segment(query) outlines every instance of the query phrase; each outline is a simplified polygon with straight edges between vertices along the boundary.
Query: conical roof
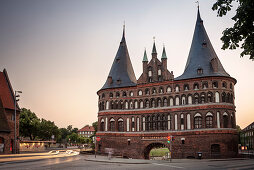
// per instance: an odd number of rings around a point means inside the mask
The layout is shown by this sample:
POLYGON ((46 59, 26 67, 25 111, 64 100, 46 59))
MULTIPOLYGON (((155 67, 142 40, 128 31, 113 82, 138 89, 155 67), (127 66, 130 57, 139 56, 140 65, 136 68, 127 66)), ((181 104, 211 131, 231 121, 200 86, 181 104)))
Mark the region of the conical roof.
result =
POLYGON ((143 58, 143 62, 148 62, 147 54, 146 53, 146 49, 145 49, 143 58))
POLYGON ((152 54, 157 54, 155 42, 155 40, 153 44, 152 54))
POLYGON ((129 55, 126 42, 125 39, 125 29, 123 29, 123 34, 122 39, 119 46, 118 50, 110 70, 108 77, 104 85, 101 90, 104 89, 112 88, 125 87, 132 86, 136 86, 137 82, 134 71, 132 65, 129 55))
POLYGON ((207 34, 203 24, 203 21, 200 16, 199 10, 198 8, 197 19, 193 37, 192 42, 184 72, 181 76, 177 77, 175 80, 203 77, 212 76, 223 76, 230 77, 230 76, 224 69, 218 57, 215 52, 207 34))
POLYGON ((163 46, 163 51, 161 59, 167 59, 166 51, 165 50, 165 46, 163 46))

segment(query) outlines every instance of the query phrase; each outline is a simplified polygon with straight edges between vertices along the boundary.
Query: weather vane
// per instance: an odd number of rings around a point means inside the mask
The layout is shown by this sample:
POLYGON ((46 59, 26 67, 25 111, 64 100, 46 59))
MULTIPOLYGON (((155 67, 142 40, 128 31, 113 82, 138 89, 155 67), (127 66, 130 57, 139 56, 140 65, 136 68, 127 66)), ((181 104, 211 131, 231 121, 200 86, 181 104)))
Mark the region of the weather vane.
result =
POLYGON ((197 3, 197 7, 199 8, 199 1, 194 2, 197 3))

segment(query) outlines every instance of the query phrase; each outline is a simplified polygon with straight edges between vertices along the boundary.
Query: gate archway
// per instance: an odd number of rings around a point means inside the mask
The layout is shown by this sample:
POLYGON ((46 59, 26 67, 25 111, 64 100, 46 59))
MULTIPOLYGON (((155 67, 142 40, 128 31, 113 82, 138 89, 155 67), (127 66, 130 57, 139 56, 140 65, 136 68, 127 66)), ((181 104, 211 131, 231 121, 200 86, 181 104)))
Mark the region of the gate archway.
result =
POLYGON ((144 150, 144 158, 146 159, 150 159, 150 155, 149 154, 152 149, 157 148, 163 147, 167 148, 167 146, 166 145, 162 143, 156 142, 157 143, 152 143, 147 146, 144 150))

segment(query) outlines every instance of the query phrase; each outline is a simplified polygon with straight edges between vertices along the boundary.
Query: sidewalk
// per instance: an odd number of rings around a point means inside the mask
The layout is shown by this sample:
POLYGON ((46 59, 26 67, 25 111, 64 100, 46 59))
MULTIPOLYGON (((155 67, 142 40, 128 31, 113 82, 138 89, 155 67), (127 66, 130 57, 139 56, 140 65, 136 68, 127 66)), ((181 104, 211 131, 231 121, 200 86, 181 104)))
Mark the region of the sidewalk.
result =
POLYGON ((171 160, 153 160, 135 159, 128 159, 112 157, 111 159, 107 159, 109 158, 106 156, 97 155, 95 159, 95 156, 93 155, 80 155, 85 158, 83 159, 86 161, 100 162, 109 163, 113 163, 130 164, 144 164, 161 163, 180 163, 197 162, 201 162, 218 161, 224 161, 241 160, 246 160, 246 158, 239 158, 221 159, 185 159, 172 159, 172 162, 169 161, 171 160))

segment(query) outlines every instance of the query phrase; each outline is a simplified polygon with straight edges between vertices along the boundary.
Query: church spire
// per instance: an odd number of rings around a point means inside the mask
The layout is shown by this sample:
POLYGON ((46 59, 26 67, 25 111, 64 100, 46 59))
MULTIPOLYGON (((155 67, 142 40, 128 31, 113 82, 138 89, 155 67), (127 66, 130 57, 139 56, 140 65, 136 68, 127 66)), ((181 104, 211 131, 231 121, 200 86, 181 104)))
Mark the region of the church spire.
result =
POLYGON ((192 42, 184 72, 181 76, 177 77, 176 80, 194 78, 200 77, 215 76, 225 76, 230 77, 230 76, 224 69, 217 55, 214 50, 212 45, 207 34, 200 15, 199 8, 200 7, 198 7, 196 24, 193 37, 192 42))
POLYGON ((148 62, 147 54, 146 53, 146 48, 144 51, 143 62, 148 62))
POLYGON ((161 59, 167 59, 166 51, 165 50, 165 46, 163 46, 163 50, 161 59))
POLYGON ((152 54, 157 54, 155 42, 155 37, 153 38, 154 40, 152 52, 152 54))
POLYGON ((119 87, 123 87, 136 86, 137 82, 134 71, 132 65, 129 55, 126 42, 125 39, 125 24, 123 28, 123 33, 121 41, 116 55, 110 70, 109 74, 105 83, 102 89, 115 88, 119 87))

